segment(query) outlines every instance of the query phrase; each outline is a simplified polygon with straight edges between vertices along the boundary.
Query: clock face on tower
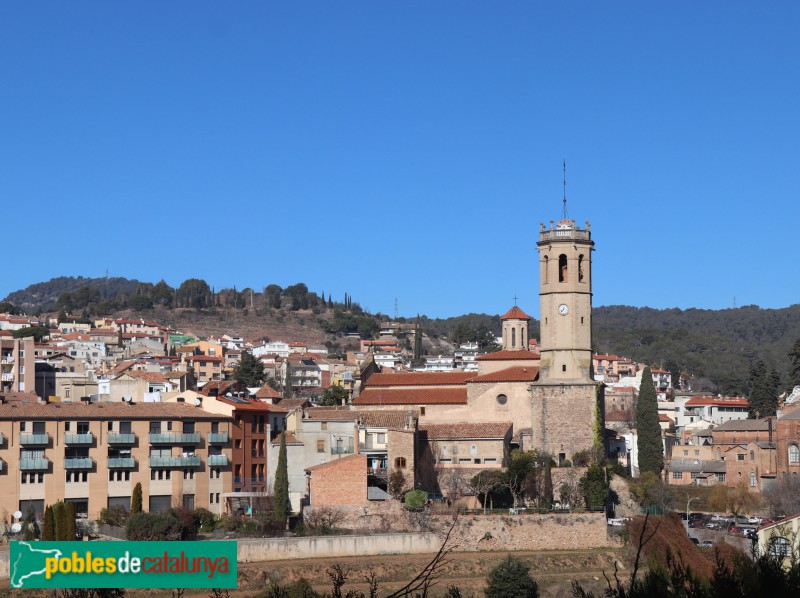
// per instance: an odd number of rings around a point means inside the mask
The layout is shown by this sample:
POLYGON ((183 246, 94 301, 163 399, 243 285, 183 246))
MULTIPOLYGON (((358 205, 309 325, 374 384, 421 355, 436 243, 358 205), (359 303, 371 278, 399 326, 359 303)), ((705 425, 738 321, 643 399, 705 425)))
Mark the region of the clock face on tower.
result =
POLYGON ((569 307, 565 304, 561 304, 558 309, 560 315, 567 315, 569 311, 569 307))

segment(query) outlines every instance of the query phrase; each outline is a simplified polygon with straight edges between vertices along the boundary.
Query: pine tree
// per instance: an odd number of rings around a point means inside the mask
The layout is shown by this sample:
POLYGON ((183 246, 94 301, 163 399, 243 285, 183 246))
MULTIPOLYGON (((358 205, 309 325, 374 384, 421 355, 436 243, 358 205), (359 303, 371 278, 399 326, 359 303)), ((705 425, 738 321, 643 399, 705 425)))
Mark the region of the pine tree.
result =
POLYGON ((274 485, 274 498, 275 520, 280 529, 285 529, 288 519, 289 497, 288 465, 286 443, 286 434, 284 430, 281 434, 279 453, 274 485))
POLYGON ((55 523, 53 511, 53 507, 49 505, 45 508, 42 532, 42 541, 53 541, 56 539, 55 534, 55 523))
POLYGON ((649 365, 644 369, 638 397, 636 417, 638 456, 640 475, 648 470, 660 478, 664 465, 662 438, 658 410, 657 397, 649 365))
POLYGON ((132 495, 131 502, 131 506, 130 510, 131 514, 142 513, 142 487, 141 482, 137 482, 134 488, 132 495))

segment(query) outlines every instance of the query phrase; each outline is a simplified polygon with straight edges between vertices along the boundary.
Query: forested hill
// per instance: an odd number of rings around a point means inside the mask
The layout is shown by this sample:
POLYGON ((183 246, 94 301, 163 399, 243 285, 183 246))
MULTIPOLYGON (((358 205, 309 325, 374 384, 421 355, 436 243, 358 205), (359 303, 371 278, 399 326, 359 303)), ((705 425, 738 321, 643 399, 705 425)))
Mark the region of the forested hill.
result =
POLYGON ((66 294, 78 293, 95 295, 101 299, 108 299, 123 295, 132 295, 141 284, 138 280, 119 277, 102 278, 66 277, 62 276, 30 285, 24 289, 16 291, 8 295, 4 301, 11 303, 29 313, 56 309, 59 298, 66 294))
POLYGON ((598 307, 593 312, 593 336, 596 350, 626 356, 673 371, 680 371, 709 379, 711 384, 707 387, 724 393, 745 392, 748 386, 750 364, 762 359, 768 368, 777 370, 785 387, 789 382, 789 352, 800 337, 800 304, 780 309, 763 309, 753 306, 722 310, 678 309, 661 310, 620 306, 598 307))
MULTIPOLYGON (((325 337, 333 341, 347 333, 356 332, 366 338, 377 334, 380 321, 389 320, 387 315, 365 313, 349 294, 335 301, 329 294, 311 292, 303 282, 283 288, 273 283, 261 289, 214 289, 200 279, 189 279, 174 289, 162 280, 156 284, 120 278, 59 277, 12 293, 4 300, 31 314, 62 311, 87 317, 108 315, 122 312, 148 318, 158 317, 177 327, 198 328, 200 318, 207 333, 234 332, 248 337, 275 334, 316 342, 325 337)), ((596 352, 615 354, 699 378, 694 388, 730 394, 748 391, 750 366, 762 359, 768 368, 777 370, 784 386, 789 384, 789 352, 800 336, 800 304, 780 309, 763 309, 753 306, 722 310, 674 309, 662 310, 621 306, 598 307, 593 310, 593 333, 596 352)), ((468 314, 444 319, 431 319, 421 314, 419 322, 426 335, 456 343, 474 340, 486 348, 500 331, 499 315, 468 314)), ((538 322, 532 321, 530 337, 539 337, 538 322)))

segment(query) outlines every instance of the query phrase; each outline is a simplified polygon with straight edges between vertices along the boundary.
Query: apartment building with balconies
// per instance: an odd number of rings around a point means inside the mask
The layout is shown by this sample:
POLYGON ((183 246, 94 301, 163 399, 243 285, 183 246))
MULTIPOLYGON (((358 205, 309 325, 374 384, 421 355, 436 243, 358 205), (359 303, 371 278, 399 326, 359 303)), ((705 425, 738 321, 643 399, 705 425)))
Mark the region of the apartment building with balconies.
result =
POLYGON ((166 403, 13 401, 0 403, 0 480, 4 486, 0 498, 0 510, 25 512, 30 504, 40 516, 46 505, 61 500, 75 503, 76 513, 83 517, 96 518, 102 508, 117 506, 129 508, 133 489, 138 481, 142 484, 144 509, 157 512, 179 504, 190 508, 203 507, 221 515, 225 503, 223 495, 230 490, 232 482, 229 439, 233 419, 188 404, 166 403))
POLYGON ((0 395, 4 392, 33 392, 35 388, 35 354, 34 340, 31 338, 15 339, 0 338, 0 395))

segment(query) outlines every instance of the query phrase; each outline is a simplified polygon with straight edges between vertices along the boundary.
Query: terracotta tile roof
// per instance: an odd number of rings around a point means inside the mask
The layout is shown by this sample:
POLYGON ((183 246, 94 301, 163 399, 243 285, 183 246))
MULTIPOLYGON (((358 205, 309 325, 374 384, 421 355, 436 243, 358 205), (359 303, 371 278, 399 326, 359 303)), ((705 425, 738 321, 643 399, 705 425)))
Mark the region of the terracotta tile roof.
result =
MULTIPOLYGON (((770 428, 770 424, 769 420, 775 418, 762 418, 759 419, 730 420, 719 425, 714 428, 712 432, 741 431, 768 431, 770 428)), ((774 431, 776 427, 773 422, 772 428, 774 431)))
POLYGON ((268 384, 266 383, 255 393, 255 397, 259 399, 264 399, 268 398, 277 399, 281 399, 283 396, 268 384))
POLYGON ((162 374, 157 372, 137 371, 129 371, 124 373, 120 375, 126 375, 149 382, 162 383, 167 382, 167 378, 162 374))
POLYGON ((402 389, 369 388, 363 391, 360 396, 353 400, 352 404, 356 406, 369 405, 421 405, 444 404, 467 404, 467 387, 463 386, 458 388, 438 388, 402 389))
POLYGON ((702 397, 694 397, 688 400, 685 405, 686 407, 703 406, 716 406, 739 407, 749 407, 749 401, 743 397, 730 397, 708 396, 702 397))
POLYGON ((659 414, 659 422, 668 423, 674 423, 674 420, 668 416, 664 414, 659 414))
POLYGON ((533 382, 538 378, 539 368, 532 366, 525 367, 521 366, 512 367, 476 377, 469 381, 470 383, 493 382, 533 382))
POLYGON ((288 413, 287 409, 260 401, 255 399, 251 400, 249 399, 244 402, 223 396, 216 396, 216 400, 225 404, 233 406, 236 410, 247 411, 269 412, 272 413, 288 413))
POLYGON ((593 359, 599 360, 616 361, 619 359, 616 355, 611 355, 595 354, 594 356, 593 354, 593 359))
POLYGON ((137 362, 137 360, 131 360, 129 361, 125 361, 121 362, 114 366, 110 372, 111 376, 116 376, 124 372, 134 366, 137 362))
POLYGON ((540 353, 526 350, 502 350, 496 352, 490 353, 477 357, 475 361, 489 361, 512 360, 540 360, 540 353))
POLYGON ((518 306, 514 306, 499 319, 502 321, 512 319, 530 320, 532 318, 526 314, 518 306))
MULTIPOLYGON (((293 433, 287 431, 286 436, 286 446, 293 445, 303 446, 305 444, 295 437, 293 433)), ((279 446, 281 441, 281 436, 279 433, 271 442, 271 446, 279 446)))
POLYGON ((277 402, 278 405, 287 409, 292 410, 305 407, 310 405, 310 400, 303 398, 281 398, 281 400, 277 402))
POLYGON ((407 430, 409 411, 415 420, 419 412, 415 410, 352 410, 345 408, 339 409, 320 407, 306 409, 304 413, 308 420, 317 421, 323 420, 332 421, 353 421, 362 426, 400 430, 407 430))
POLYGON ((367 382, 366 388, 385 387, 408 386, 430 386, 463 385, 469 380, 475 377, 475 372, 446 372, 442 373, 436 372, 387 373, 378 373, 371 376, 367 382))
POLYGON ((0 393, 0 397, 4 397, 6 401, 27 401, 36 402, 39 398, 35 392, 23 392, 5 391, 7 392, 0 393))
POLYGON ((11 402, 0 406, 0 421, 41 419, 48 420, 61 420, 84 419, 93 420, 126 419, 138 420, 147 419, 173 419, 230 421, 231 417, 210 413, 199 408, 185 403, 160 402, 148 403, 102 402, 89 403, 83 402, 68 403, 64 402, 42 403, 37 402, 29 403, 11 402))
POLYGON ((329 461, 325 463, 319 464, 311 467, 305 468, 305 472, 313 472, 318 470, 331 468, 352 461, 362 460, 363 462, 366 474, 367 462, 367 456, 364 454, 355 453, 357 454, 350 455, 329 461))
POLYGON ((447 424, 427 424, 419 426, 421 431, 426 431, 429 440, 450 439, 504 439, 514 425, 510 422, 481 422, 477 423, 461 422, 447 424))

